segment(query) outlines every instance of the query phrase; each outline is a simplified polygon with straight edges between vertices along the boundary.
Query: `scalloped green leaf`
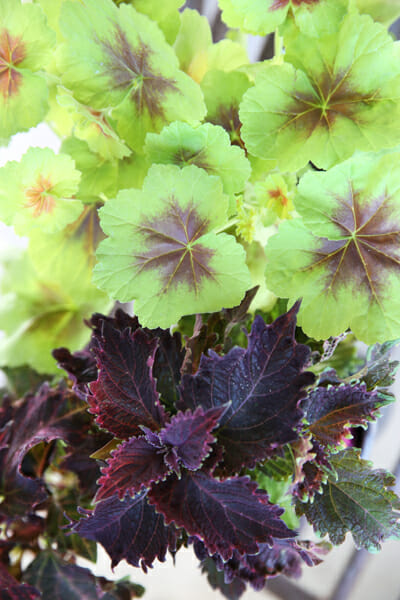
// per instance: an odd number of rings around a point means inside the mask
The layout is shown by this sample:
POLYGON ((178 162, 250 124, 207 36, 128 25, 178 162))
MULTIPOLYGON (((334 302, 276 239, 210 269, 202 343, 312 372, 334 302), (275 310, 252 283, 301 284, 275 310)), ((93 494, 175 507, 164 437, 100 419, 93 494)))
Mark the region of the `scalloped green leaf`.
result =
MULTIPOLYGON (((53 274, 48 267, 49 273, 47 277, 36 270, 26 253, 17 255, 2 258, 3 272, 0 283, 0 328, 5 334, 0 341, 0 365, 17 366, 28 364, 40 373, 60 373, 56 363, 51 354, 52 348, 64 346, 79 350, 88 342, 90 335, 89 329, 83 326, 83 320, 96 311, 107 311, 110 305, 109 299, 90 283, 90 270, 85 280, 79 276, 83 274, 78 263, 65 261, 63 270, 61 264, 53 274)), ((54 246, 46 249, 54 250, 54 246)))
POLYGON ((99 262, 94 271, 94 283, 122 302, 135 300, 134 309, 144 327, 168 327, 177 321, 182 315, 200 312, 211 312, 239 304, 250 285, 249 273, 245 264, 245 252, 232 236, 217 232, 227 221, 229 198, 223 194, 220 179, 207 174, 196 166, 180 167, 169 165, 154 165, 150 169, 142 190, 122 190, 115 199, 108 201, 100 211, 102 228, 109 237, 100 244, 97 254, 99 262))
POLYGON ((203 169, 209 174, 220 176, 225 193, 229 194, 241 192, 250 175, 251 168, 243 150, 230 144, 230 138, 223 128, 207 123, 196 128, 181 122, 174 122, 163 129, 160 134, 148 134, 144 148, 151 163, 160 164, 174 164, 181 167, 191 164, 203 169))
POLYGON ((180 24, 179 14, 178 9, 184 4, 184 0, 162 0, 162 2, 159 0, 131 0, 131 3, 136 10, 146 15, 156 22, 163 32, 168 43, 172 44, 176 37, 180 24))
POLYGON ((140 150, 147 131, 160 131, 164 124, 179 119, 195 124, 203 118, 205 109, 200 88, 195 82, 178 68, 178 61, 172 49, 165 41, 163 34, 154 22, 130 6, 123 4, 118 8, 109 0, 83 0, 81 4, 65 2, 61 11, 60 27, 67 41, 60 49, 58 67, 63 76, 63 84, 71 90, 78 101, 96 110, 109 109, 109 122, 133 150, 140 150))
POLYGON ((315 33, 316 26, 320 33, 322 27, 326 33, 334 31, 335 27, 339 24, 346 12, 348 5, 348 0, 220 0, 220 5, 223 11, 222 18, 231 27, 239 27, 255 35, 264 35, 273 32, 289 18, 293 17, 296 24, 301 30, 311 34, 315 33))
POLYGON ((266 65, 256 78, 256 85, 244 95, 239 115, 243 125, 241 133, 248 151, 261 158, 277 158, 280 170, 298 170, 310 160, 320 168, 326 169, 351 156, 356 150, 371 151, 394 146, 400 142, 400 70, 399 49, 382 25, 375 23, 367 16, 349 15, 343 21, 338 34, 314 38, 300 33, 286 41, 285 59, 293 64, 266 65))
POLYGON ((38 124, 45 116, 48 109, 48 89, 42 71, 51 58, 53 47, 55 43, 55 33, 47 26, 45 17, 39 7, 31 4, 23 4, 18 0, 0 0, 0 21, 1 25, 0 38, 0 140, 3 144, 14 134, 20 131, 24 131, 38 124), (27 109, 27 98, 29 98, 29 109, 27 109))
POLYGON ((400 0, 355 0, 355 4, 362 15, 363 14, 368 14, 372 16, 375 21, 378 21, 388 26, 400 17, 400 0))
POLYGON ((249 62, 246 49, 242 44, 226 38, 213 45, 211 29, 207 18, 199 14, 198 10, 185 9, 181 15, 181 25, 174 45, 174 49, 179 60, 181 69, 189 75, 196 81, 200 83, 207 72, 215 69, 229 72, 249 62))
POLYGON ((329 534, 330 540, 336 545, 343 543, 347 532, 351 532, 355 543, 358 548, 365 548, 371 551, 380 550, 382 541, 400 538, 400 500, 390 488, 394 485, 395 479, 390 473, 381 469, 372 470, 370 462, 360 459, 360 451, 355 449, 348 449, 328 457, 336 473, 331 473, 322 488, 321 494, 316 494, 312 503, 297 503, 297 509, 300 514, 305 514, 306 518, 321 535, 329 534))
POLYGON ((239 106, 243 95, 252 84, 246 74, 238 71, 225 72, 220 70, 210 70, 205 75, 201 82, 201 87, 203 92, 207 110, 206 121, 224 128, 228 133, 231 139, 231 143, 244 148, 244 143, 240 136, 241 124, 239 117, 239 106))
POLYGON ((20 162, 11 161, 0 169, 0 218, 8 225, 13 225, 18 233, 26 234, 37 228, 46 233, 52 233, 60 230, 78 218, 83 208, 81 201, 75 198, 81 175, 75 168, 75 162, 66 154, 55 154, 50 148, 30 148, 22 158, 20 162))
POLYGON ((268 263, 266 274, 268 286, 280 297, 303 298, 298 321, 307 334, 318 339, 336 335, 350 327, 358 339, 370 344, 400 337, 400 180, 398 167, 400 154, 396 153, 366 154, 361 153, 324 173, 307 173, 300 181, 295 207, 302 218, 282 223, 277 234, 269 239, 266 251, 268 263))

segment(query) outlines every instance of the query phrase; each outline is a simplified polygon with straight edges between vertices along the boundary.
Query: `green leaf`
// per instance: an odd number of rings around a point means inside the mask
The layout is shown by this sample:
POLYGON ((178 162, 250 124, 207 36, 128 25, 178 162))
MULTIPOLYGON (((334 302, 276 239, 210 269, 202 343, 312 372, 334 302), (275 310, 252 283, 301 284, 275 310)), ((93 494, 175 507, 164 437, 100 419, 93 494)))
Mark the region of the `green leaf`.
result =
POLYGON ((244 144, 240 135, 241 123, 239 117, 239 107, 243 94, 252 84, 246 74, 236 71, 226 72, 219 70, 210 70, 205 75, 201 82, 201 86, 207 108, 206 122, 207 121, 215 125, 219 125, 227 131, 231 139, 231 143, 244 148, 244 144))
POLYGON ((388 26, 396 20, 400 15, 400 0, 355 0, 355 3, 360 13, 371 15, 375 21, 378 21, 388 26))
POLYGON ((176 322, 182 315, 199 312, 211 312, 239 304, 250 284, 243 248, 237 244, 232 236, 216 231, 226 224, 229 199, 223 193, 219 178, 210 176, 196 166, 189 166, 182 169, 171 165, 154 165, 150 169, 142 190, 125 190, 119 193, 116 199, 108 201, 100 211, 102 228, 109 238, 100 244, 97 255, 99 260, 94 273, 94 282, 113 297, 123 302, 135 299, 134 309, 143 326, 165 328, 176 322))
POLYGON ((60 86, 57 100, 60 106, 68 110, 72 116, 74 121, 73 130, 73 135, 81 140, 86 141, 91 151, 97 153, 102 159, 106 160, 119 159, 130 155, 131 151, 108 123, 107 118, 106 111, 95 110, 78 102, 71 94, 60 86))
POLYGON ((196 81, 200 83, 207 71, 212 70, 232 71, 241 66, 248 63, 248 57, 244 45, 226 38, 215 44, 212 41, 212 34, 208 19, 195 10, 185 9, 181 16, 181 25, 174 46, 175 51, 180 63, 180 68, 196 81))
POLYGON ((83 320, 89 318, 93 312, 107 312, 110 306, 109 298, 91 283, 91 276, 94 259, 94 249, 102 232, 96 224, 97 213, 95 206, 87 206, 79 219, 62 232, 54 235, 32 234, 30 240, 29 255, 22 252, 0 258, 3 270, 0 282, 0 329, 5 331, 5 336, 0 339, 0 365, 12 367, 28 364, 40 373, 59 373, 56 362, 51 355, 51 351, 56 347, 64 346, 78 351, 89 341, 90 331, 83 324, 83 320))
POLYGON ((400 337, 400 257, 398 241, 400 222, 400 183, 398 167, 399 153, 360 154, 324 173, 308 173, 301 179, 295 207, 302 218, 281 223, 278 234, 269 239, 266 251, 268 266, 266 272, 268 287, 278 295, 292 299, 303 298, 299 316, 299 323, 307 334, 317 339, 338 335, 350 327, 358 339, 370 344, 400 337))
POLYGON ((182 167, 191 164, 204 169, 208 174, 219 176, 223 184, 224 192, 230 194, 242 191, 246 182, 250 175, 251 168, 243 150, 237 147, 231 146, 228 134, 220 127, 207 123, 196 128, 181 122, 174 122, 168 126, 159 134, 148 134, 146 139, 145 148, 150 162, 158 164, 174 164, 182 167))
POLYGON ((156 24, 130 6, 123 4, 118 8, 109 0, 85 0, 81 3, 65 2, 62 8, 60 25, 67 42, 61 47, 58 64, 65 86, 72 90, 78 101, 96 110, 108 109, 109 122, 132 149, 140 150, 147 131, 160 131, 165 123, 179 119, 195 124, 204 117, 205 109, 200 88, 191 78, 179 70, 176 56, 156 24))
POLYGON ((297 509, 300 514, 304 514, 317 532, 322 535, 328 534, 332 543, 337 545, 343 542, 347 532, 351 532, 355 543, 358 548, 362 547, 372 551, 379 550, 382 542, 388 539, 398 539, 400 535, 400 527, 399 520, 400 499, 389 488, 393 486, 395 482, 393 475, 381 469, 372 470, 370 462, 360 459, 360 451, 355 449, 348 449, 328 457, 336 473, 329 474, 328 481, 323 486, 321 494, 316 494, 312 503, 297 503, 297 509))
POLYGON ((0 141, 5 144, 11 136, 20 131, 24 131, 36 125, 44 118, 48 108, 48 89, 42 71, 50 59, 55 41, 55 33, 47 26, 45 17, 39 7, 31 4, 21 4, 19 0, 0 0, 0 21, 1 25, 0 40, 0 141), (29 99, 29 109, 27 109, 27 99, 29 99))
POLYGON ((156 22, 163 32, 168 43, 172 44, 176 37, 180 24, 179 14, 178 9, 184 4, 184 0, 163 0, 161 3, 160 0, 131 0, 131 3, 136 10, 146 15, 156 22))
POLYGON ((315 34, 316 27, 320 30, 322 25, 325 32, 332 32, 346 13, 348 0, 244 0, 220 0, 220 4, 223 11, 223 20, 231 27, 239 27, 255 35, 263 35, 274 32, 279 25, 283 24, 288 17, 293 16, 297 26, 310 34, 315 34))
POLYGON ((50 148, 30 148, 22 158, 20 162, 10 162, 0 169, 0 217, 7 225, 14 225, 16 231, 21 234, 26 234, 36 228, 40 228, 44 233, 52 233, 58 231, 73 221, 77 219, 82 211, 83 205, 75 196, 80 180, 80 173, 76 170, 74 161, 65 154, 55 154, 50 148))
POLYGON ((345 18, 337 34, 315 38, 300 34, 286 42, 285 59, 293 64, 267 64, 260 72, 256 80, 256 85, 244 95, 239 115, 243 125, 241 134, 250 152, 262 158, 277 158, 280 170, 298 170, 310 160, 319 167, 325 169, 349 157, 357 150, 375 150, 396 145, 400 140, 400 70, 399 49, 382 25, 373 22, 369 17, 354 15, 345 18))

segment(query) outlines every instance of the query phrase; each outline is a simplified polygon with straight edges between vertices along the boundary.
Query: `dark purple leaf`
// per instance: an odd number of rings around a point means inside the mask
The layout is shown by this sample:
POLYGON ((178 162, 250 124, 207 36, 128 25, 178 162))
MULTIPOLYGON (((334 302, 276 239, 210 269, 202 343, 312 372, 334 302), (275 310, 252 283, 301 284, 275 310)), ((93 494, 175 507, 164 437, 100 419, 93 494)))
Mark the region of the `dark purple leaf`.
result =
POLYGON ((178 398, 178 388, 181 378, 181 368, 185 354, 180 334, 176 331, 172 336, 169 330, 156 330, 158 339, 158 347, 155 355, 153 369, 153 375, 156 380, 157 389, 163 400, 166 404, 172 408, 176 405, 178 398))
POLYGON ((157 346, 157 339, 151 339, 141 328, 133 332, 129 328, 121 331, 113 327, 109 320, 103 319, 101 327, 94 331, 92 340, 93 350, 97 359, 99 370, 99 376, 96 382, 90 385, 91 394, 87 397, 92 411, 97 416, 96 421, 99 426, 111 432, 117 437, 125 439, 141 433, 141 425, 157 431, 165 422, 164 410, 159 402, 155 379, 151 373, 157 346))
POLYGON ((81 493, 90 496, 91 498, 95 495, 97 488, 97 481, 101 474, 98 462, 90 456, 102 448, 113 439, 111 435, 106 432, 101 430, 93 431, 89 430, 84 440, 80 444, 70 448, 67 452, 60 465, 61 468, 74 472, 79 477, 79 488, 81 493))
POLYGON ((7 570, 4 565, 0 564, 0 600, 35 600, 41 598, 41 595, 39 591, 33 587, 29 585, 19 583, 7 570))
POLYGON ((305 412, 305 417, 309 424, 309 429, 320 444, 327 446, 338 446, 347 438, 351 437, 350 428, 356 426, 366 426, 368 422, 378 417, 377 411, 384 403, 376 392, 368 392, 365 384, 360 385, 345 385, 329 387, 318 387, 309 394, 302 406, 305 412))
POLYGON ((165 526, 163 516, 156 513, 155 509, 147 501, 146 493, 142 492, 133 498, 127 496, 121 502, 117 495, 97 503, 93 511, 85 511, 86 517, 73 525, 72 530, 82 536, 101 543, 111 557, 113 567, 123 559, 137 568, 140 564, 145 572, 150 567, 157 557, 162 563, 165 559, 167 550, 174 552, 176 545, 176 531, 174 526, 165 526))
POLYGON ((259 461, 273 454, 277 448, 297 439, 303 413, 298 404, 305 395, 304 387, 314 382, 314 374, 304 371, 310 352, 309 347, 296 343, 294 336, 298 306, 298 302, 291 310, 274 321, 271 325, 266 325, 260 316, 256 316, 248 340, 248 350, 236 347, 221 357, 214 353, 202 357, 199 370, 195 375, 185 375, 182 380, 180 408, 201 406, 205 409, 232 403, 219 423, 218 438, 225 448, 224 463, 224 473, 238 472, 243 466, 252 467, 259 461))
POLYGON ((0 450, 0 471, 1 475, 0 492, 5 498, 0 506, 0 513, 9 517, 23 515, 46 499, 47 494, 43 481, 39 478, 26 477, 22 471, 22 462, 28 451, 40 442, 49 442, 56 439, 62 439, 68 444, 75 445, 81 443, 87 434, 90 418, 86 411, 86 405, 67 389, 60 388, 52 390, 45 383, 35 395, 26 396, 19 404, 14 406, 12 427, 9 425, 2 435, 4 443, 8 445, 0 450))
POLYGON ((53 350, 52 354, 58 363, 58 366, 67 372, 74 385, 73 386, 75 393, 85 400, 87 391, 87 384, 97 379, 98 372, 95 358, 93 354, 89 349, 71 354, 71 353, 67 348, 61 347, 53 350))
POLYGON ((328 474, 332 471, 332 467, 329 461, 328 456, 324 448, 314 439, 311 448, 304 457, 303 460, 298 461, 301 470, 297 472, 294 481, 294 485, 292 491, 293 496, 298 498, 302 501, 312 500, 316 494, 320 493, 323 485, 328 480, 328 474))
POLYGON ((100 600, 103 594, 94 577, 88 569, 80 567, 74 564, 70 564, 63 561, 51 551, 42 551, 29 566, 24 574, 24 580, 39 589, 43 600, 100 600))
POLYGON ((101 500, 117 494, 121 500, 127 493, 132 495, 139 491, 142 487, 147 487, 153 482, 165 478, 171 469, 164 460, 164 454, 144 437, 132 438, 122 443, 117 449, 112 452, 112 456, 107 462, 107 466, 102 469, 102 475, 97 483, 101 486, 96 494, 96 500, 101 500))
POLYGON ((176 475, 172 475, 165 481, 153 485, 149 493, 149 500, 165 517, 167 523, 174 522, 179 527, 184 527, 188 534, 196 536, 203 540, 210 553, 218 553, 226 560, 230 559, 235 548, 242 553, 258 553, 258 543, 272 543, 272 537, 282 538, 294 536, 279 516, 284 510, 268 502, 268 497, 265 492, 257 489, 257 485, 247 477, 234 478, 220 481, 203 472, 191 472, 185 471, 179 480, 176 475))
POLYGON ((210 445, 215 442, 215 437, 210 433, 217 425, 220 419, 227 407, 223 406, 209 409, 205 411, 199 406, 193 413, 189 410, 184 413, 179 413, 173 418, 159 434, 161 442, 168 448, 173 449, 177 459, 187 468, 191 470, 195 470, 199 469, 205 457, 210 453, 211 449, 210 445))

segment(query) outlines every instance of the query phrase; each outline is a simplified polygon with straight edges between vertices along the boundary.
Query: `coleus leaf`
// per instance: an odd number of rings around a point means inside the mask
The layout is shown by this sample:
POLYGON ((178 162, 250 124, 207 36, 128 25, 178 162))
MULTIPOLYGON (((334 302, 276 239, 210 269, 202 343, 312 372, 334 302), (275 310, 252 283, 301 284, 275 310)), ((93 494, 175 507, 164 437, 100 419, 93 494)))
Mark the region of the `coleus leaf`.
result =
POLYGON ((27 130, 42 121, 48 109, 48 90, 46 81, 41 71, 45 68, 51 57, 55 40, 55 34, 47 25, 45 17, 40 8, 31 4, 23 4, 18 0, 0 0, 0 21, 2 25, 2 30, 0 34, 0 140, 5 144, 11 136, 19 131, 27 130), (27 110, 26 102, 29 97, 29 110, 27 110))
POLYGON ((151 163, 162 164, 174 164, 181 167, 192 164, 201 168, 211 175, 218 175, 222 180, 224 192, 230 194, 242 191, 251 171, 250 164, 244 155, 244 151, 239 148, 231 146, 228 134, 220 127, 207 123, 195 128, 185 123, 175 122, 163 129, 159 135, 148 133, 144 148, 147 153, 151 163))
POLYGON ((374 154, 361 154, 323 173, 307 173, 299 184, 299 193, 295 205, 303 220, 282 223, 278 234, 269 239, 266 251, 268 261, 267 286, 282 297, 299 296, 303 298, 299 316, 299 323, 307 334, 319 339, 339 334, 350 327, 358 339, 370 344, 400 337, 400 280, 398 242, 398 228, 400 216, 400 201, 397 171, 398 154, 384 153, 378 157, 374 154))
POLYGON ((176 475, 172 475, 165 481, 153 485, 149 493, 149 501, 155 506, 156 510, 164 515, 167 523, 173 522, 179 527, 184 527, 187 533, 200 538, 211 554, 219 553, 225 561, 231 558, 235 548, 241 553, 257 553, 259 548, 258 543, 272 543, 272 537, 283 538, 291 537, 292 533, 280 518, 283 510, 276 505, 269 503, 267 494, 257 489, 257 485, 247 477, 233 478, 219 481, 207 473, 199 471, 195 472, 184 471, 179 480, 176 475))
POLYGON ((174 416, 158 434, 144 428, 146 435, 142 437, 132 438, 122 443, 117 449, 112 452, 112 457, 107 460, 107 466, 102 469, 102 476, 98 482, 100 486, 95 500, 102 500, 117 493, 121 500, 126 493, 133 495, 143 487, 149 487, 151 483, 165 479, 170 472, 175 471, 179 476, 181 466, 191 470, 199 469, 203 461, 211 451, 211 444, 215 442, 215 437, 210 433, 216 426, 226 407, 213 408, 205 411, 200 407, 193 413, 189 410, 174 416))
POLYGON ((13 225, 17 233, 25 235, 37 227, 47 234, 56 232, 77 219, 82 212, 83 206, 81 202, 74 197, 78 189, 80 174, 75 168, 74 161, 65 154, 55 154, 50 148, 30 148, 19 162, 9 162, 0 169, 0 218, 8 225, 13 225))
POLYGON ((380 398, 376 391, 368 392, 365 385, 345 385, 329 387, 318 387, 311 391, 302 405, 308 425, 307 427, 317 441, 324 446, 338 447, 346 438, 352 438, 351 427, 362 426, 366 428, 369 421, 374 420, 379 416, 378 408, 387 403, 380 398))
POLYGON ((300 577, 302 564, 313 566, 322 563, 321 556, 328 551, 328 544, 317 544, 306 541, 298 541, 290 538, 281 540, 275 539, 272 547, 265 544, 260 544, 260 551, 254 555, 240 555, 236 550, 229 561, 223 561, 219 555, 209 556, 202 542, 195 540, 194 545, 195 554, 201 562, 202 571, 207 573, 209 581, 214 589, 219 589, 230 600, 236 600, 244 592, 247 582, 256 590, 263 589, 267 578, 281 573, 289 577, 300 577))
POLYGON ((112 326, 110 322, 104 319, 101 323, 101 328, 94 331, 92 338, 92 347, 98 363, 99 373, 97 380, 90 385, 90 393, 88 397, 91 412, 96 415, 96 423, 119 438, 125 439, 143 432, 140 428, 144 426, 157 431, 165 422, 165 413, 159 401, 155 380, 152 374, 152 367, 158 339, 149 337, 141 328, 133 332, 128 328, 121 331, 112 326))
POLYGON ((237 305, 250 285, 243 249, 230 235, 215 231, 227 222, 229 199, 222 192, 219 178, 207 175, 203 170, 193 166, 182 168, 171 165, 153 165, 149 171, 142 190, 125 190, 119 193, 116 199, 108 201, 100 211, 102 229, 110 237, 100 244, 97 255, 100 263, 94 269, 94 283, 122 302, 135 299, 135 312, 144 326, 167 328, 185 314, 200 312, 210 312, 237 305))
POLYGON ((0 563, 0 600, 36 600, 42 597, 41 596, 40 591, 32 586, 21 583, 18 581, 9 573, 4 565, 0 563))
POLYGON ((301 459, 293 477, 292 493, 293 497, 297 498, 302 502, 312 501, 316 494, 322 493, 323 489, 322 485, 327 482, 329 474, 332 474, 333 469, 328 452, 316 439, 313 438, 311 448, 307 449, 307 454, 301 459))
POLYGON ((24 580, 33 585, 40 590, 42 599, 51 598, 55 600, 99 600, 103 597, 103 593, 97 584, 95 578, 89 570, 76 565, 65 562, 54 553, 50 551, 42 551, 29 566, 24 574, 24 580))
POLYGON ((179 119, 194 123, 203 118, 205 110, 199 86, 179 69, 176 56, 155 23, 132 7, 124 4, 118 8, 109 0, 85 0, 84 4, 67 2, 62 6, 60 26, 67 42, 60 53, 59 66, 66 87, 73 90, 75 97, 81 102, 97 110, 113 107, 112 118, 121 137, 135 150, 140 150, 147 131, 159 131, 165 123, 179 119), (81 60, 83 52, 86 60, 81 60))
POLYGON ((22 462, 27 452, 41 441, 49 442, 56 439, 62 439, 69 444, 79 444, 85 436, 88 428, 88 419, 85 409, 85 404, 69 391, 63 388, 52 390, 45 383, 35 395, 27 395, 22 402, 15 407, 12 421, 3 433, 6 444, 0 449, 1 475, 0 489, 3 499, 0 505, 0 513, 12 518, 26 513, 46 499, 47 494, 43 480, 39 477, 33 478, 25 476, 21 469, 22 462), (12 425, 17 422, 18 427, 12 425))
POLYGON ((310 352, 307 347, 296 343, 294 336, 298 303, 288 313, 280 317, 268 326, 259 315, 255 318, 248 340, 248 350, 236 347, 221 357, 213 353, 202 357, 199 369, 195 375, 183 375, 180 406, 192 408, 199 406, 206 408, 231 403, 221 420, 217 439, 225 447, 224 468, 230 473, 240 471, 243 466, 251 466, 275 452, 277 448, 298 438, 296 430, 299 426, 303 415, 298 403, 305 396, 304 387, 314 381, 314 375, 304 371, 310 352))
POLYGON ((220 0, 220 4, 223 11, 223 20, 231 27, 239 27, 250 33, 257 35, 263 35, 274 32, 290 15, 294 17, 295 23, 302 30, 315 35, 316 23, 319 30, 323 26, 326 33, 332 33, 337 25, 346 13, 348 0, 220 0))
POLYGON ((299 513, 304 514, 308 520, 321 535, 329 534, 332 543, 337 545, 343 542, 347 532, 351 532, 355 543, 358 548, 364 547, 369 550, 379 550, 382 542, 388 539, 400 537, 400 526, 398 522, 400 514, 400 500, 390 488, 394 485, 394 477, 386 471, 380 469, 372 470, 369 462, 359 458, 359 451, 355 449, 348 449, 328 457, 336 473, 331 473, 320 494, 315 495, 312 503, 296 503, 299 513))
POLYGON ((278 65, 268 64, 261 70, 256 80, 256 85, 244 95, 239 115, 243 125, 241 133, 249 152, 266 159, 277 159, 280 170, 298 170, 310 160, 319 167, 325 169, 351 156, 357 150, 369 151, 396 145, 400 139, 400 127, 387 127, 388 114, 395 119, 400 109, 400 71, 397 48, 382 25, 375 23, 367 16, 349 15, 343 21, 337 35, 314 38, 301 34, 287 40, 285 47, 285 64, 278 65))
POLYGON ((126 496, 122 501, 115 495, 96 504, 93 511, 85 511, 86 517, 73 524, 72 530, 82 536, 101 543, 110 556, 114 567, 123 559, 130 564, 137 567, 141 565, 145 571, 150 567, 156 558, 162 562, 165 560, 167 549, 174 553, 176 546, 176 530, 172 525, 166 526, 162 515, 157 513, 147 502, 146 493, 142 492, 133 498, 126 496))

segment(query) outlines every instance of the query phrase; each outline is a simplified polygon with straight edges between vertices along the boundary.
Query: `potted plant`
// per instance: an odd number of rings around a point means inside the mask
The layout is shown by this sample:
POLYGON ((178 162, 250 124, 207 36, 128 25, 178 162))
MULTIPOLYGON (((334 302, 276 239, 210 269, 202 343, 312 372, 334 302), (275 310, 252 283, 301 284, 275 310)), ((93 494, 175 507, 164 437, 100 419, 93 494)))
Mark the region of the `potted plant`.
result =
POLYGON ((8 379, 0 408, 1 503, 0 598, 125 599, 142 596, 143 588, 128 581, 107 581, 75 563, 80 556, 95 562, 97 542, 106 549, 114 566, 122 560, 145 570, 186 546, 193 549, 211 585, 232 600, 240 597, 248 584, 259 591, 270 576, 299 574, 302 565, 315 565, 350 532, 357 548, 377 550, 386 539, 399 537, 399 499, 393 491, 394 476, 361 458, 356 435, 394 398, 389 390, 398 364, 389 355, 400 333, 400 168, 400 50, 386 29, 400 14, 399 2, 356 0, 219 0, 226 36, 214 43, 208 19, 179 0, 51 0, 0 0, 0 137, 5 145, 13 135, 45 120, 61 139, 60 152, 35 147, 0 169, 0 219, 28 240, 25 248, 2 256, 0 315, 0 364, 8 379), (274 41, 272 57, 250 64, 245 47, 245 32, 274 41), (313 543, 298 536, 299 516, 303 516, 325 540, 313 543), (359 340, 369 346, 365 359, 356 354, 359 340))

